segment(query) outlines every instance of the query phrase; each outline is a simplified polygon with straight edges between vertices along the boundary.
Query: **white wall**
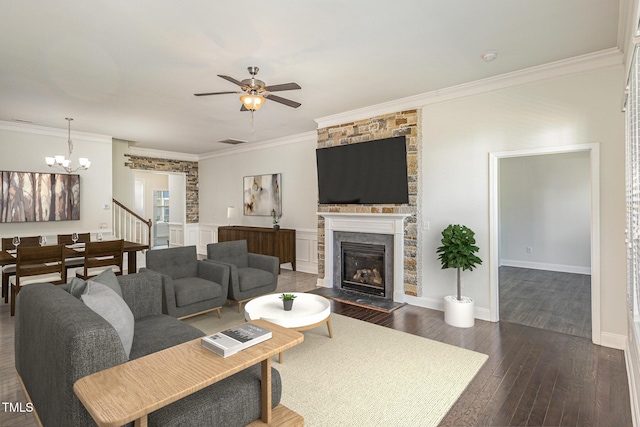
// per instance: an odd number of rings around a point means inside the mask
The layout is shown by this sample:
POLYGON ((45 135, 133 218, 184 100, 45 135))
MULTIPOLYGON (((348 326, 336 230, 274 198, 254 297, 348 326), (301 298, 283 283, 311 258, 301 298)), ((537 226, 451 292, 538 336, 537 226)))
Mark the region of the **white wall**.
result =
POLYGON ((484 264, 473 271, 462 273, 463 293, 475 299, 477 307, 489 310, 489 183, 488 154, 493 152, 599 142, 600 146, 600 193, 601 295, 602 331, 614 334, 626 335, 625 303, 626 295, 624 177, 624 119, 621 108, 622 67, 611 67, 567 77, 539 82, 429 105, 423 109, 422 205, 423 219, 430 223, 430 230, 422 229, 422 278, 420 296, 436 302, 455 291, 455 271, 441 269, 435 252, 441 237, 441 231, 450 223, 465 224, 475 231, 484 264))
POLYGON ((266 144, 261 149, 231 150, 223 154, 210 156, 199 161, 199 182, 200 224, 212 224, 227 225, 227 206, 236 206, 239 216, 232 221, 232 225, 264 226, 268 227, 273 224, 270 216, 244 216, 242 212, 243 200, 243 177, 247 176, 278 173, 282 173, 282 217, 280 223, 283 228, 317 229, 316 209, 317 205, 317 180, 315 158, 315 151, 317 144, 316 133, 311 132, 291 141, 285 141, 279 144, 266 144))
POLYGON ((129 158, 124 155, 130 153, 129 141, 113 139, 113 165, 112 169, 113 173, 113 198, 128 207, 135 207, 134 175, 134 171, 125 165, 129 158))
MULTIPOLYGON (((41 235, 54 236, 59 233, 70 233, 75 231, 92 232, 99 230, 101 223, 106 223, 108 228, 111 229, 112 171, 112 145, 110 136, 76 132, 72 130, 71 135, 74 146, 72 157, 75 166, 79 157, 88 157, 92 163, 89 170, 78 172, 80 176, 80 220, 70 221, 37 222, 23 223, 0 223, 0 237, 8 237, 14 235, 41 235)), ((68 130, 64 128, 51 128, 0 121, 0 170, 9 171, 42 172, 53 172, 45 163, 43 157, 58 154, 68 155, 68 130)))
POLYGON ((208 156, 202 156, 199 162, 199 184, 200 222, 198 230, 185 230, 185 242, 197 245, 199 253, 206 254, 206 244, 217 241, 217 227, 229 224, 226 215, 228 206, 235 206, 239 216, 232 220, 232 225, 241 225, 269 227, 273 224, 270 216, 244 216, 242 212, 243 200, 243 177, 247 176, 277 173, 282 173, 282 210, 281 227, 296 229, 296 270, 317 274, 317 182, 315 154, 317 143, 316 132, 310 132, 279 140, 247 146, 208 156))
POLYGON ((590 165, 589 152, 583 151, 570 153, 521 157, 505 158, 499 160, 500 196, 500 264, 502 265, 586 274, 590 274, 590 165))
POLYGON ((170 201, 169 222, 174 223, 179 223, 184 224, 186 221, 186 181, 185 183, 186 178, 184 174, 168 174, 168 185, 170 201))

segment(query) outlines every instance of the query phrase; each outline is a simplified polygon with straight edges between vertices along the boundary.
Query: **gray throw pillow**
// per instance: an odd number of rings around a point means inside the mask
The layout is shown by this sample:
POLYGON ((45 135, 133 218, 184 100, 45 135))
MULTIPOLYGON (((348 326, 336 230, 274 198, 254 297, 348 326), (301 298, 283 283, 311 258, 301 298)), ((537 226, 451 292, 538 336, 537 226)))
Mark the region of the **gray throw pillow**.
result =
MULTIPOLYGON (((122 298, 122 291, 116 275, 111 269, 107 269, 89 280, 105 285, 114 290, 122 298)), ((76 277, 74 277, 69 285, 69 292, 78 299, 85 291, 88 282, 76 277)))
POLYGON ((111 324, 117 332, 122 342, 126 354, 128 359, 131 350, 134 333, 134 317, 130 309, 122 298, 108 286, 89 280, 87 284, 85 292, 80 296, 85 305, 98 314, 111 324))

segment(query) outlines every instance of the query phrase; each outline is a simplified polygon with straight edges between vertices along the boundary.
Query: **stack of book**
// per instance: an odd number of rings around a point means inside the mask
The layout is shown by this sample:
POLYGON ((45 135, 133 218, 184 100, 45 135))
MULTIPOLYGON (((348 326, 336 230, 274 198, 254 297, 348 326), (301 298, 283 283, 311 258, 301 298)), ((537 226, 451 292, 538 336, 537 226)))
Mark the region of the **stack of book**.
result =
POLYGON ((202 338, 201 341, 202 346, 225 358, 251 346, 272 338, 272 333, 271 331, 251 323, 245 323, 202 338))

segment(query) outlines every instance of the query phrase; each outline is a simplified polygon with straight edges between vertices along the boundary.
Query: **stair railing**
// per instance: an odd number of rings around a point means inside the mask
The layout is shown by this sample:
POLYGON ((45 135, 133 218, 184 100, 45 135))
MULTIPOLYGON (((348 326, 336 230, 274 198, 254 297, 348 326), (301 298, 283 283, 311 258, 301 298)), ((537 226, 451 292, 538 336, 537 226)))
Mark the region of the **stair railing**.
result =
POLYGON ((151 237, 152 219, 146 220, 142 217, 115 199, 112 199, 114 205, 112 222, 114 235, 118 238, 133 242, 151 245, 151 237))

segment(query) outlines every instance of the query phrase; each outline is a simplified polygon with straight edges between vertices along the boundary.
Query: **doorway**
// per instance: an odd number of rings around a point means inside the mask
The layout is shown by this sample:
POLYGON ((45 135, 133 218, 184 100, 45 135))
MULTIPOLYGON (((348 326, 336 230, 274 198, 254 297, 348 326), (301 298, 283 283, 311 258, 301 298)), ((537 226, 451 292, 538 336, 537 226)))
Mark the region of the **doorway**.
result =
POLYGON ((169 225, 170 199, 168 190, 153 190, 153 227, 153 248, 165 248, 169 246, 169 225))
POLYGON ((186 222, 186 181, 185 174, 179 173, 135 171, 136 188, 140 187, 141 191, 136 192, 135 206, 140 205, 144 212, 143 217, 152 220, 151 240, 152 249, 165 248, 174 245, 183 245, 180 236, 186 222))
MULTIPOLYGON (((551 311, 556 304, 559 314, 571 310, 567 304, 559 304, 560 293, 554 296, 554 292, 566 291, 566 298, 573 304, 580 304, 578 292, 572 301, 570 286, 587 286, 586 305, 586 315, 592 321, 590 330, 575 333, 590 336, 594 343, 600 344, 599 219, 598 144, 585 144, 575 146, 555 147, 490 154, 490 251, 491 321, 499 321, 502 315, 500 310, 505 308, 505 320, 513 314, 507 311, 516 305, 531 303, 542 309, 538 316, 539 327, 546 323, 556 323, 555 314, 551 311), (505 174, 524 165, 543 162, 546 156, 552 156, 566 154, 566 158, 581 162, 589 170, 584 170, 581 194, 582 211, 572 224, 570 215, 562 221, 556 221, 555 216, 561 216, 570 203, 575 203, 567 193, 553 187, 553 181, 548 181, 546 190, 535 194, 515 196, 520 188, 526 193, 527 185, 522 182, 511 183, 511 194, 503 194, 501 188, 505 174), (521 228, 526 221, 501 218, 506 208, 512 209, 516 217, 529 217, 531 230, 521 228), (531 197, 546 200, 529 200, 525 206, 503 206, 521 200, 531 197), (576 245, 559 244, 570 238, 583 243, 576 245), (517 296, 517 291, 522 291, 522 300, 500 300, 517 296), (513 288, 515 282, 516 294, 505 294, 509 287, 513 288)), ((584 317, 570 321, 578 323, 585 323, 584 317)), ((562 161, 561 157, 547 157, 558 162, 562 161)), ((544 180, 550 177, 542 177, 541 187, 545 186, 544 180)), ((530 305, 524 310, 534 310, 530 305)))

